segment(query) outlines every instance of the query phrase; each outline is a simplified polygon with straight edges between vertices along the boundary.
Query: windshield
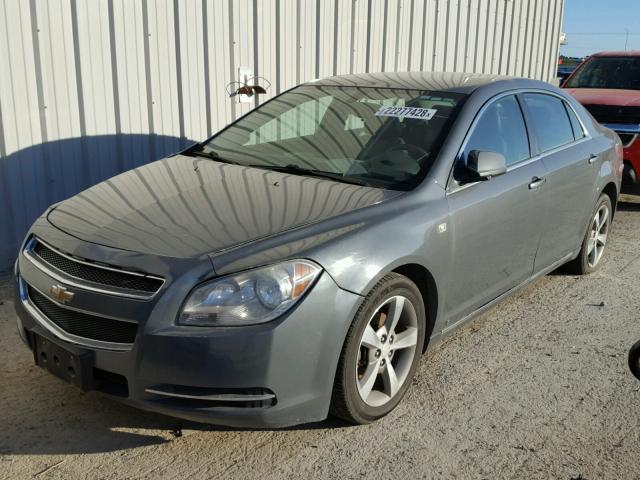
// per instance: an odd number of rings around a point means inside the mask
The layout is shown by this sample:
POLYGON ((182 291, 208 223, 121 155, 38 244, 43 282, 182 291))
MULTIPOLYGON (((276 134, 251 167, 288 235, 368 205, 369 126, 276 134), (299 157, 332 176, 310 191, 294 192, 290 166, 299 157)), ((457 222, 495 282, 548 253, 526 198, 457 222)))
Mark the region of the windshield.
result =
POLYGON ((640 90, 640 57, 592 57, 570 78, 564 86, 566 88, 600 88, 613 89, 640 90))
POLYGON ((330 174, 332 179, 364 183, 381 188, 410 189, 429 171, 465 95, 447 92, 349 87, 336 87, 304 85, 285 93, 251 112, 201 146, 202 152, 229 162, 265 168, 278 168, 305 175, 304 171, 330 174))

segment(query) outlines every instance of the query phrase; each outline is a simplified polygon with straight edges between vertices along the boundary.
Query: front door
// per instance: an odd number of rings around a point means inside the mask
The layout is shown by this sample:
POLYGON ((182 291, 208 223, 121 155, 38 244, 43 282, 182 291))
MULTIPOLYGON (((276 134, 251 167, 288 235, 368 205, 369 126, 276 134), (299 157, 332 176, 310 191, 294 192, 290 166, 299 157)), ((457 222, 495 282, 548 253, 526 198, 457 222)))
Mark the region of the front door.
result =
MULTIPOLYGON (((529 278, 532 274, 543 221, 545 216, 546 170, 542 161, 532 159, 528 136, 519 102, 514 95, 499 97, 486 107, 473 127, 461 155, 460 162, 464 162, 471 150, 487 150, 503 154, 507 160, 508 172, 484 181, 468 183, 457 181, 450 187, 447 197, 450 216, 449 221, 450 237, 453 241, 449 280, 446 291, 445 309, 448 324, 454 323, 529 278)), ((464 171, 464 167, 456 167, 455 172, 464 171)))

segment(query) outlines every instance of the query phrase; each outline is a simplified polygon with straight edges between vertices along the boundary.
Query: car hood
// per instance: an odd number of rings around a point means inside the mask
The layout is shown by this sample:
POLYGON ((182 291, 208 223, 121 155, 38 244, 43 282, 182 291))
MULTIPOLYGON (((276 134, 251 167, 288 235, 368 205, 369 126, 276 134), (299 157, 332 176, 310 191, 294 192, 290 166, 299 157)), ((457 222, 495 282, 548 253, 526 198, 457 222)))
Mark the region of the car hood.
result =
POLYGON ((48 214, 49 222, 64 232, 86 241, 116 248, 164 256, 187 258, 217 252, 301 226, 322 221, 358 209, 382 202, 402 193, 342 183, 335 181, 220 163, 211 160, 177 155, 130 171, 103 182, 61 203, 48 214))
POLYGON ((640 91, 636 90, 603 89, 583 88, 567 88, 566 91, 576 98, 579 102, 585 105, 600 105, 623 106, 640 106, 640 91))

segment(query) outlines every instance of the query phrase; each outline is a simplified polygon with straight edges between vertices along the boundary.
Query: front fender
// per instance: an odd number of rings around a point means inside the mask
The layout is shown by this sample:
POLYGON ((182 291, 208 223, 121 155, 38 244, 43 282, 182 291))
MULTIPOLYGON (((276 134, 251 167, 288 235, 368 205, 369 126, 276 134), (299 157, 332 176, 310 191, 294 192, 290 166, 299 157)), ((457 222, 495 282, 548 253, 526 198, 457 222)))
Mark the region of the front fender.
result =
MULTIPOLYGON (((341 289, 363 296, 386 274, 404 265, 416 264, 426 268, 438 284, 446 284, 451 252, 451 239, 447 228, 448 208, 443 196, 426 201, 419 195, 407 195, 386 204, 377 205, 314 225, 297 229, 239 248, 211 256, 216 275, 223 275, 292 258, 305 258, 315 261, 329 274, 341 289)), ((443 299, 438 298, 438 306, 443 305, 443 299)), ((438 289, 439 297, 443 289, 438 289)))

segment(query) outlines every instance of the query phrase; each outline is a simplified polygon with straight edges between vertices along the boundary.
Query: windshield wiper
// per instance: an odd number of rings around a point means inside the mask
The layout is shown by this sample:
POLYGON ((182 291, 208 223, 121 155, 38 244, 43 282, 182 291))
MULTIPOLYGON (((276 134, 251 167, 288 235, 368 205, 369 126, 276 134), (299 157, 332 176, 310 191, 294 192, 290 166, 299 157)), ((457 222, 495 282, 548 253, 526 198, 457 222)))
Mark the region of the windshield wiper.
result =
POLYGON ((288 173, 316 177, 325 178, 345 183, 371 187, 374 186, 369 183, 358 178, 348 177, 335 173, 301 167, 293 164, 283 166, 258 164, 252 165, 246 165, 236 161, 221 157, 215 150, 204 150, 204 145, 198 144, 182 153, 184 155, 201 157, 210 159, 219 162, 242 166, 276 171, 284 173, 288 173))
POLYGON ((241 165, 240 163, 232 160, 221 157, 216 151, 212 150, 204 150, 204 146, 198 144, 184 152, 183 151, 183 155, 201 157, 216 161, 218 162, 231 164, 236 165, 241 165))
POLYGON ((249 165, 250 167, 271 170, 284 173, 289 173, 307 176, 325 178, 341 182, 363 186, 372 187, 373 185, 363 180, 357 178, 344 176, 337 173, 322 171, 321 170, 309 169, 295 165, 290 164, 285 166, 259 165, 249 165))

